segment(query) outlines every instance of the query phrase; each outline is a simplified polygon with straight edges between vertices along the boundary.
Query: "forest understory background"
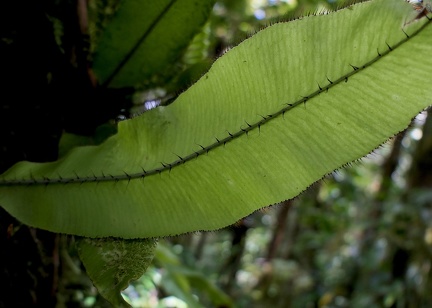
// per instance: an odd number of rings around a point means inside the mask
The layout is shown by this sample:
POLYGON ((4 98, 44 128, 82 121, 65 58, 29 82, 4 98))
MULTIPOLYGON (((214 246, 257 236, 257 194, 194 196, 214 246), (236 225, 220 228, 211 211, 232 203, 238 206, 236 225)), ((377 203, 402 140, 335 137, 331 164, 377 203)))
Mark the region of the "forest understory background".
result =
MULTIPOLYGON (((335 172, 292 201, 257 212, 233 226, 217 232, 199 233, 164 239, 160 243, 153 263, 144 276, 132 283, 123 295, 135 307, 224 307, 232 305, 246 307, 432 307, 432 158, 432 121, 427 112, 422 112, 409 128, 359 162, 335 172)), ((231 46, 255 31, 285 16, 336 7, 341 3, 321 1, 261 1, 255 0, 217 1, 210 19, 192 42, 169 79, 156 80, 151 87, 137 90, 132 88, 112 89, 100 87, 90 68, 92 45, 118 6, 117 0, 81 1, 23 1, 7 1, 0 10, 2 95, 0 102, 0 174, 20 160, 51 161, 58 158, 58 144, 63 131, 102 140, 115 131, 115 122, 142 112, 157 105, 167 104, 203 74, 215 59, 231 46)), ((108 303, 97 293, 78 258, 73 237, 26 227, 0 208, 0 282, 0 307, 109 307, 108 303)))

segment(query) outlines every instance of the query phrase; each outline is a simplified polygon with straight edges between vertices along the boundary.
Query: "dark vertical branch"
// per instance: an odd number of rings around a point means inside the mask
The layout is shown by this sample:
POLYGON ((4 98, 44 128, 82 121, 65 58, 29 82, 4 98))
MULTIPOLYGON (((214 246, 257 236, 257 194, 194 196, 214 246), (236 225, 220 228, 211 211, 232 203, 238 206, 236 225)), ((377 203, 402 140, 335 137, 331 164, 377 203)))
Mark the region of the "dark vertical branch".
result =
MULTIPOLYGON (((406 131, 403 131, 396 136, 393 141, 391 150, 389 154, 382 163, 380 170, 381 177, 378 188, 367 211, 366 215, 367 227, 359 235, 359 254, 365 258, 371 253, 371 248, 374 247, 376 239, 381 235, 380 230, 380 226, 383 214, 383 201, 387 200, 389 195, 390 190, 393 184, 392 175, 395 171, 397 169, 402 148, 402 141, 406 135, 406 131)), ((363 268, 360 264, 356 264, 353 285, 356 288, 367 288, 372 278, 375 274, 376 268, 363 268)), ((383 299, 375 299, 379 301, 383 299)))
POLYGON ((199 238, 199 240, 196 247, 194 254, 197 261, 201 259, 203 254, 204 248, 207 238, 207 233, 203 232, 204 233, 200 233, 199 238))
POLYGON ((279 211, 275 229, 274 229, 272 238, 269 244, 266 257, 266 261, 270 261, 276 256, 277 250, 284 238, 285 231, 289 213, 290 208, 291 209, 292 202, 291 200, 285 201, 279 211))
POLYGON ((430 109, 423 128, 423 135, 417 146, 416 150, 413 155, 413 163, 409 172, 407 179, 407 184, 408 188, 432 188, 432 121, 431 109, 430 109))
POLYGON ((406 207, 410 207, 412 211, 407 211, 408 215, 403 216, 399 219, 404 223, 404 227, 398 230, 404 237, 404 242, 400 245, 398 245, 393 257, 392 278, 401 280, 405 282, 404 294, 404 298, 411 303, 418 303, 427 302, 425 298, 431 299, 429 291, 423 292, 417 288, 413 287, 411 283, 407 282, 408 277, 407 272, 410 264, 429 264, 422 273, 422 278, 424 279, 425 290, 428 290, 425 286, 431 286, 431 282, 427 280, 431 275, 431 258, 432 252, 429 245, 423 237, 413 236, 411 228, 415 228, 416 234, 425 234, 429 225, 422 216, 422 212, 428 212, 432 206, 431 200, 421 202, 415 201, 419 195, 431 190, 432 186, 432 118, 430 109, 422 129, 423 133, 422 137, 419 141, 412 156, 412 163, 406 177, 407 186, 404 194, 402 197, 403 203, 406 207), (415 205, 415 211, 411 208, 415 205))
POLYGON ((241 262, 241 258, 243 254, 245 245, 247 230, 248 232, 249 227, 246 220, 244 219, 236 224, 232 229, 231 254, 223 266, 223 270, 224 274, 221 280, 222 288, 229 294, 231 294, 236 282, 236 274, 240 268, 241 262))
POLYGON ((88 29, 88 0, 77 0, 77 23, 79 30, 79 37, 80 37, 77 41, 78 45, 77 52, 78 53, 77 57, 78 67, 82 70, 82 74, 88 82, 91 87, 95 88, 97 83, 96 78, 90 66, 89 55, 90 45, 90 41, 88 29))
POLYGON ((398 165, 400 157, 402 146, 402 140, 405 138, 407 130, 405 130, 397 135, 394 139, 393 145, 390 153, 385 160, 381 166, 381 180, 379 188, 375 198, 378 200, 383 200, 386 196, 391 186, 392 180, 392 175, 396 169, 398 165))
POLYGON ((398 166, 402 145, 402 141, 406 134, 406 130, 397 135, 394 139, 391 151, 384 161, 381 166, 381 180, 379 184, 379 187, 376 193, 370 210, 368 216, 369 225, 363 233, 363 242, 362 247, 368 249, 375 239, 382 214, 382 202, 388 197, 389 191, 392 185, 392 175, 398 166))
POLYGON ((59 284, 59 278, 60 272, 59 274, 60 261, 60 257, 59 253, 60 247, 60 234, 55 234, 54 244, 53 246, 52 253, 53 273, 53 279, 51 293, 54 297, 56 293, 57 293, 59 284))

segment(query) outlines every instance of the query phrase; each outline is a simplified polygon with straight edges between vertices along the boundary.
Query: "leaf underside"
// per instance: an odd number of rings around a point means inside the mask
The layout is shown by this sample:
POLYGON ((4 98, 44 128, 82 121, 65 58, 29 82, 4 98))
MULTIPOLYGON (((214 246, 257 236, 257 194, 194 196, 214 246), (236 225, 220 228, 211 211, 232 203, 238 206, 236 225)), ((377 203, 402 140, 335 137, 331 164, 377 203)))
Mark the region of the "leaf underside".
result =
POLYGON ((261 208, 296 196, 325 175, 346 164, 362 157, 406 127, 417 113, 428 106, 432 97, 429 85, 432 76, 431 65, 432 27, 426 18, 414 21, 415 14, 410 5, 401 0, 372 0, 326 15, 312 16, 268 27, 231 50, 214 63, 210 71, 168 107, 157 108, 136 118, 119 123, 118 133, 99 146, 76 148, 58 162, 41 164, 20 162, 0 177, 0 205, 24 223, 52 231, 94 237, 114 236, 128 238, 138 238, 166 236, 201 230, 214 230, 227 226, 261 208))

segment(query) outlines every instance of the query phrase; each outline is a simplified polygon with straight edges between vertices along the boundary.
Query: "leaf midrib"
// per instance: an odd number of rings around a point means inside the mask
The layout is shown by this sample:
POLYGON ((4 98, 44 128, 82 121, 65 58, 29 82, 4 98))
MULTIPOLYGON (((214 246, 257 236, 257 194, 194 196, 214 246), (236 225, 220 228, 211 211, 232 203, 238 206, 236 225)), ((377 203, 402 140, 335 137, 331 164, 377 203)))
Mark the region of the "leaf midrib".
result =
POLYGON ((4 186, 19 185, 77 184, 100 182, 129 181, 136 179, 140 179, 164 172, 169 172, 174 168, 190 161, 219 147, 224 146, 228 143, 254 130, 260 130, 263 125, 272 120, 281 116, 283 117, 285 113, 294 108, 306 103, 309 100, 316 97, 322 93, 327 91, 333 87, 348 82, 349 78, 365 69, 391 53, 417 35, 432 23, 430 19, 410 36, 401 28, 406 37, 392 47, 387 44, 388 49, 381 53, 377 48, 377 56, 363 65, 357 66, 350 64, 353 70, 337 79, 333 81, 327 78, 328 82, 325 86, 317 84, 318 89, 306 96, 292 103, 284 103, 285 107, 271 114, 261 115, 262 119, 252 124, 245 122, 237 132, 232 133, 227 131, 229 135, 222 139, 218 139, 212 144, 208 146, 196 145, 202 148, 186 156, 182 157, 175 154, 179 159, 170 163, 160 162, 161 167, 149 170, 144 169, 140 172, 130 174, 126 173, 118 175, 104 174, 85 177, 76 176, 72 178, 65 178, 59 177, 54 179, 46 178, 36 179, 36 178, 17 180, 0 180, 0 185, 4 186))

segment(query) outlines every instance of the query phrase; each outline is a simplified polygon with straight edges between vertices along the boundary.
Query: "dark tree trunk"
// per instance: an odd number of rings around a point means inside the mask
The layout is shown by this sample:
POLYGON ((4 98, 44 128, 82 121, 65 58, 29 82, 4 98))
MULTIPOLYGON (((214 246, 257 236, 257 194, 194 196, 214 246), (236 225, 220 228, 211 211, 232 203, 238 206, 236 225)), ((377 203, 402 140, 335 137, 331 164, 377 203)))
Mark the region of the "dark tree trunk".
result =
POLYGON ((266 257, 266 261, 270 261, 277 255, 278 249, 281 245, 284 239, 286 231, 286 227, 288 218, 289 211, 291 208, 292 200, 283 203, 279 211, 277 219, 276 226, 273 232, 273 235, 268 248, 266 257))
MULTIPOLYGON (((105 90, 97 89, 95 80, 91 72, 87 55, 89 40, 86 34, 86 1, 44 1, 23 0, 19 1, 3 1, 0 11, 0 69, 1 79, 0 120, 0 174, 22 159, 37 162, 53 161, 57 159, 59 139, 64 130, 77 133, 92 135, 96 127, 119 114, 118 110, 125 107, 122 90, 112 95, 105 90), (59 45, 50 16, 56 15, 63 28, 62 49, 59 45)), ((0 207, 0 307, 54 307, 57 301, 56 293, 61 279, 59 245, 59 235, 23 226, 0 207)))
MULTIPOLYGON (((52 73, 54 62, 58 55, 52 28, 45 14, 43 5, 37 1, 7 1, 2 3, 0 14, 1 41, 0 46, 0 63, 2 78, 0 106, 0 138, 2 142, 0 150, 0 174, 16 162, 21 160, 48 161, 57 159, 57 145, 61 130, 58 109, 49 92, 49 80, 52 73)), ((22 225, 0 208, 0 257, 0 307, 53 307, 56 303, 55 293, 57 280, 55 262, 58 257, 57 234, 36 230, 22 225)))

